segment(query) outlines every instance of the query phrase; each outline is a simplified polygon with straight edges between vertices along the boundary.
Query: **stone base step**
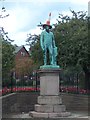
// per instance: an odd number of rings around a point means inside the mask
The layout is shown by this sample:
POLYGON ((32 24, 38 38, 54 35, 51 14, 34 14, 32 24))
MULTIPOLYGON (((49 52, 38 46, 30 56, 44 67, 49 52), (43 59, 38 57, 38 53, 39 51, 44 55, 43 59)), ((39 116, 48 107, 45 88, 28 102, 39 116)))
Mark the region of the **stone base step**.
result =
POLYGON ((38 96, 38 104, 62 104, 62 98, 59 96, 55 96, 49 95, 51 96, 48 95, 46 96, 38 96))
POLYGON ((49 112, 47 113, 56 112, 54 113, 60 112, 58 113, 63 112, 67 111, 66 110, 66 109, 65 105, 42 105, 36 104, 35 107, 35 111, 37 112, 41 112, 45 113, 49 112))
POLYGON ((29 113, 29 116, 36 118, 53 118, 66 117, 70 116, 72 114, 70 112, 66 112, 54 113, 55 112, 48 113, 44 113, 32 111, 29 113))

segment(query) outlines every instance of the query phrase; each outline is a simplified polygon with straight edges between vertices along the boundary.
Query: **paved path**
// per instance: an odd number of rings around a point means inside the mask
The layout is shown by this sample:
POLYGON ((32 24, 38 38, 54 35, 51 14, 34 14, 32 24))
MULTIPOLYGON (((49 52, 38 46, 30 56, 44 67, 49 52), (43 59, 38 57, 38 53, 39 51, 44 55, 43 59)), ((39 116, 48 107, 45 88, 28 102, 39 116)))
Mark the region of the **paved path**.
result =
MULTIPOLYGON (((90 120, 90 116, 88 116, 88 113, 85 113, 85 112, 72 112, 72 115, 66 118, 87 118, 87 120, 90 120)), ((13 115, 6 115, 6 116, 4 116, 4 118, 32 118, 29 116, 29 113, 25 113, 23 112, 22 114, 13 114, 13 115)), ((60 118, 60 119, 62 119, 60 118)), ((72 120, 70 119, 70 120, 72 120)), ((66 119, 65 119, 66 120, 66 119)), ((86 119, 85 120, 86 120, 86 119)))

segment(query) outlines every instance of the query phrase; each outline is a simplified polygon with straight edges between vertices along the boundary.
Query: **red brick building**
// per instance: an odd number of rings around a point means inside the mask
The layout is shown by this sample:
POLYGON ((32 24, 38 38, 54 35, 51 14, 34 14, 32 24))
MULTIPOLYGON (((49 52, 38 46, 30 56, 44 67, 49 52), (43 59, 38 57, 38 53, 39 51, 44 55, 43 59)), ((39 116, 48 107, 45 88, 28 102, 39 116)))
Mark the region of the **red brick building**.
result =
POLYGON ((15 50, 15 77, 18 81, 19 80, 25 77, 28 77, 31 65, 32 65, 32 61, 30 57, 29 53, 24 46, 18 46, 20 47, 16 47, 15 50))
POLYGON ((18 59, 23 59, 28 57, 29 59, 30 56, 28 52, 24 46, 18 46, 20 47, 16 47, 15 50, 15 57, 16 61, 18 59))

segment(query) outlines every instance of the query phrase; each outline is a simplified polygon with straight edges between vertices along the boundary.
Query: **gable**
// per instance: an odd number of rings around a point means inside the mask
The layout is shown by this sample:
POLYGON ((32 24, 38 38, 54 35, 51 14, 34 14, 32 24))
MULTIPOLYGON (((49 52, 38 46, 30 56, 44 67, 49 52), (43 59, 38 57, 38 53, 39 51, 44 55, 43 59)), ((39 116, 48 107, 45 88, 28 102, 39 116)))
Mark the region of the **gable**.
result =
POLYGON ((28 52, 25 48, 24 46, 22 47, 20 49, 20 46, 17 50, 17 52, 15 56, 19 58, 28 57, 29 57, 29 53, 28 52))

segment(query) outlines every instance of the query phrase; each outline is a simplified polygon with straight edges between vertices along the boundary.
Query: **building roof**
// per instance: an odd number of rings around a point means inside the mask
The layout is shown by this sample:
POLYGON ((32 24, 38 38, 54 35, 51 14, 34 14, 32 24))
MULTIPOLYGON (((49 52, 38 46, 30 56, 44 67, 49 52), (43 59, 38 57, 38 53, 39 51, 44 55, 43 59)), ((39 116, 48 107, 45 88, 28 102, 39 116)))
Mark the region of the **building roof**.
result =
POLYGON ((15 49, 14 53, 16 53, 24 46, 15 46, 15 49))
POLYGON ((15 54, 19 52, 23 47, 28 54, 29 54, 29 53, 24 46, 24 45, 20 46, 15 46, 15 51, 14 52, 15 54))

